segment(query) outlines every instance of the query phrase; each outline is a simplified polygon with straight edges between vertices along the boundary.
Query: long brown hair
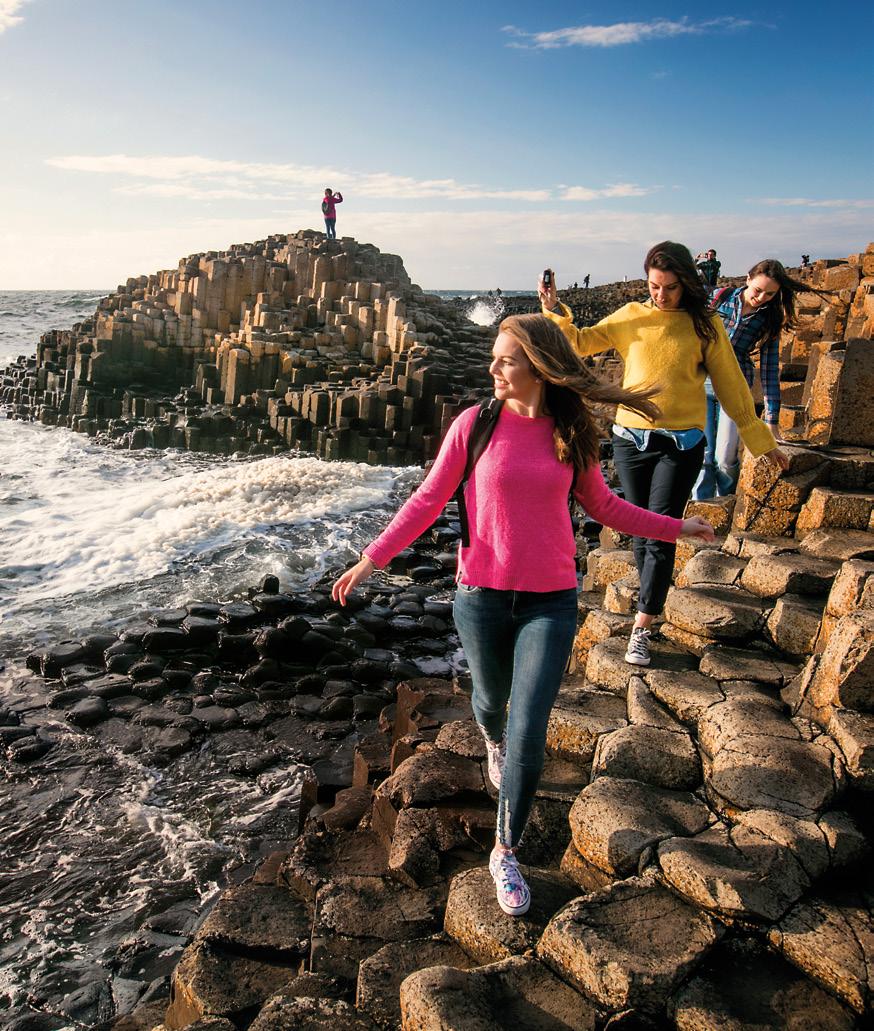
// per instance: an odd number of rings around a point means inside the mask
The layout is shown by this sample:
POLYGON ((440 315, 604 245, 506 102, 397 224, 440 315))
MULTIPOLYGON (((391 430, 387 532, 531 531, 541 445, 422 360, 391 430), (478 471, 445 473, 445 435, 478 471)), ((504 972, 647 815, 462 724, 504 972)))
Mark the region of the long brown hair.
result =
POLYGON ((556 455, 561 462, 571 462, 578 471, 598 461, 600 432, 592 406, 606 406, 622 405, 651 420, 660 416, 660 408, 650 400, 659 388, 632 391, 598 378, 586 367, 561 330, 553 321, 539 314, 510 316, 501 322, 498 330, 511 336, 520 344, 534 371, 545 383, 545 404, 555 422, 554 438, 556 455))
POLYGON ((705 342, 714 343, 718 335, 718 331, 712 320, 712 311, 709 300, 709 292, 702 282, 692 255, 688 248, 681 244, 671 241, 664 241, 651 247, 644 260, 644 271, 648 274, 651 268, 675 274, 683 289, 679 306, 691 316, 696 335, 705 342))
POLYGON ((783 329, 791 329, 796 325, 795 294, 802 292, 815 293, 828 300, 830 295, 790 276, 781 262, 772 258, 766 258, 756 263, 748 272, 749 280, 760 274, 777 281, 779 288, 777 296, 765 306, 766 320, 762 334, 757 343, 761 344, 777 334, 783 329))

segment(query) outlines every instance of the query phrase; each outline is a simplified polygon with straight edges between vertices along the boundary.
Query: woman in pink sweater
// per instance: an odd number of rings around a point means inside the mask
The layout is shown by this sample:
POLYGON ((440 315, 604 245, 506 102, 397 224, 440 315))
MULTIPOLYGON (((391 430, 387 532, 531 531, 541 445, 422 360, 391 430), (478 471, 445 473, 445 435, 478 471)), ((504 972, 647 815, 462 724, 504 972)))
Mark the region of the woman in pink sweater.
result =
MULTIPOLYGON (((501 324, 490 367, 496 399, 504 402, 492 435, 469 480, 465 496, 470 532, 470 547, 460 547, 454 617, 473 681, 472 707, 487 744, 489 777, 499 790, 496 844, 489 862, 501 910, 517 916, 529 910, 530 894, 515 857, 543 768, 548 720, 573 643, 577 617, 576 546, 567 504, 570 490, 593 519, 631 535, 675 541, 682 533, 713 539, 713 528, 701 519, 682 520, 652 513, 624 502, 608 489, 599 467, 599 435, 590 404, 624 405, 649 417, 658 413, 647 393, 626 390, 594 379, 555 324, 539 314, 506 318, 501 324)), ((335 582, 332 596, 342 604, 356 585, 427 530, 457 489, 466 467, 468 438, 479 408, 465 410, 450 428, 430 473, 380 536, 363 551, 361 560, 335 582)))

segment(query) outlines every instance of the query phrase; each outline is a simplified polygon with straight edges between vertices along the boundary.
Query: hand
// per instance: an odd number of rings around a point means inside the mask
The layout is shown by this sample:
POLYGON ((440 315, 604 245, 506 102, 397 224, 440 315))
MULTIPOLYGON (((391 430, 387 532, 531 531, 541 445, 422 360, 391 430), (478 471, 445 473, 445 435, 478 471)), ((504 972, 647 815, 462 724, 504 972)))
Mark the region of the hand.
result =
POLYGON ((776 467, 781 471, 786 471, 789 467, 789 458, 784 451, 779 448, 775 448, 767 452, 763 456, 771 465, 776 467))
POLYGON ((701 517, 695 517, 684 519, 682 523, 681 536, 685 536, 696 537, 706 542, 713 542, 715 539, 715 532, 713 526, 701 517))
POLYGON ((339 577, 332 587, 332 599, 339 602, 341 606, 345 606, 347 597, 355 587, 373 572, 375 565, 369 557, 363 556, 358 562, 339 577))
POLYGON ((553 272, 551 284, 548 287, 544 285, 542 275, 538 279, 538 290, 541 302, 547 309, 551 310, 556 307, 558 302, 556 285, 555 284, 555 276, 553 272))

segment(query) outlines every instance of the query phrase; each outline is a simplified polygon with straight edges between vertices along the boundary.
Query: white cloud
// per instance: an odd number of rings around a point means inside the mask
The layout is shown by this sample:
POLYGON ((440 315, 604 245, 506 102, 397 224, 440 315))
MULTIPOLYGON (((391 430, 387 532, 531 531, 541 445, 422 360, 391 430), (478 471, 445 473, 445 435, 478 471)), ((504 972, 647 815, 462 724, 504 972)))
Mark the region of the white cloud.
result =
POLYGON ((231 199, 274 200, 319 193, 328 186, 343 191, 346 183, 353 182, 356 195, 370 198, 475 200, 492 199, 534 202, 550 200, 550 191, 543 189, 493 189, 474 184, 463 184, 452 178, 425 180, 384 172, 364 173, 328 167, 317 167, 287 163, 260 163, 213 159, 195 155, 183 156, 134 156, 115 154, 111 155, 72 155, 49 158, 46 163, 61 170, 110 175, 120 178, 163 181, 160 186, 123 186, 118 188, 127 193, 147 192, 153 195, 201 200, 231 199), (284 188, 283 193, 262 189, 268 184, 284 188))
POLYGON ((722 16, 695 23, 685 18, 674 21, 662 18, 646 22, 622 22, 609 25, 582 25, 541 32, 526 32, 511 25, 502 27, 502 31, 514 37, 514 42, 507 45, 532 49, 553 49, 577 46, 606 48, 644 42, 655 39, 738 31, 754 26, 755 22, 730 16, 722 16))
POLYGON ((29 0, 0 0, 0 34, 20 23, 23 19, 18 13, 25 3, 29 2, 29 0))
POLYGON ((559 199, 569 201, 588 201, 606 198, 617 198, 640 197, 648 195, 655 191, 659 187, 644 187, 630 183, 616 183, 603 188, 597 189, 580 186, 565 187, 559 199))
POLYGON ((756 202, 770 206, 821 208, 874 208, 874 199, 825 199, 791 198, 759 198, 756 202))

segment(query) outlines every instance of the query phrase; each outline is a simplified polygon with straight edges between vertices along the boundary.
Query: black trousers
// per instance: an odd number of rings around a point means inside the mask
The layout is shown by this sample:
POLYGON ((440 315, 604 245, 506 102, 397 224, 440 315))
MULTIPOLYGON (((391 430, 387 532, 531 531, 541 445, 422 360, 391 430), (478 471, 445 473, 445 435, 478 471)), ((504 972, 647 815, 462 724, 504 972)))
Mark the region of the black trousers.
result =
MULTIPOLYGON (((645 451, 639 451, 635 443, 613 434, 614 462, 626 500, 635 505, 653 512, 681 518, 702 465, 705 447, 703 439, 691 449, 680 451, 672 439, 662 434, 651 433, 645 451)), ((640 578, 638 612, 657 616, 662 612, 671 581, 676 545, 653 539, 633 537, 633 551, 640 578)))

